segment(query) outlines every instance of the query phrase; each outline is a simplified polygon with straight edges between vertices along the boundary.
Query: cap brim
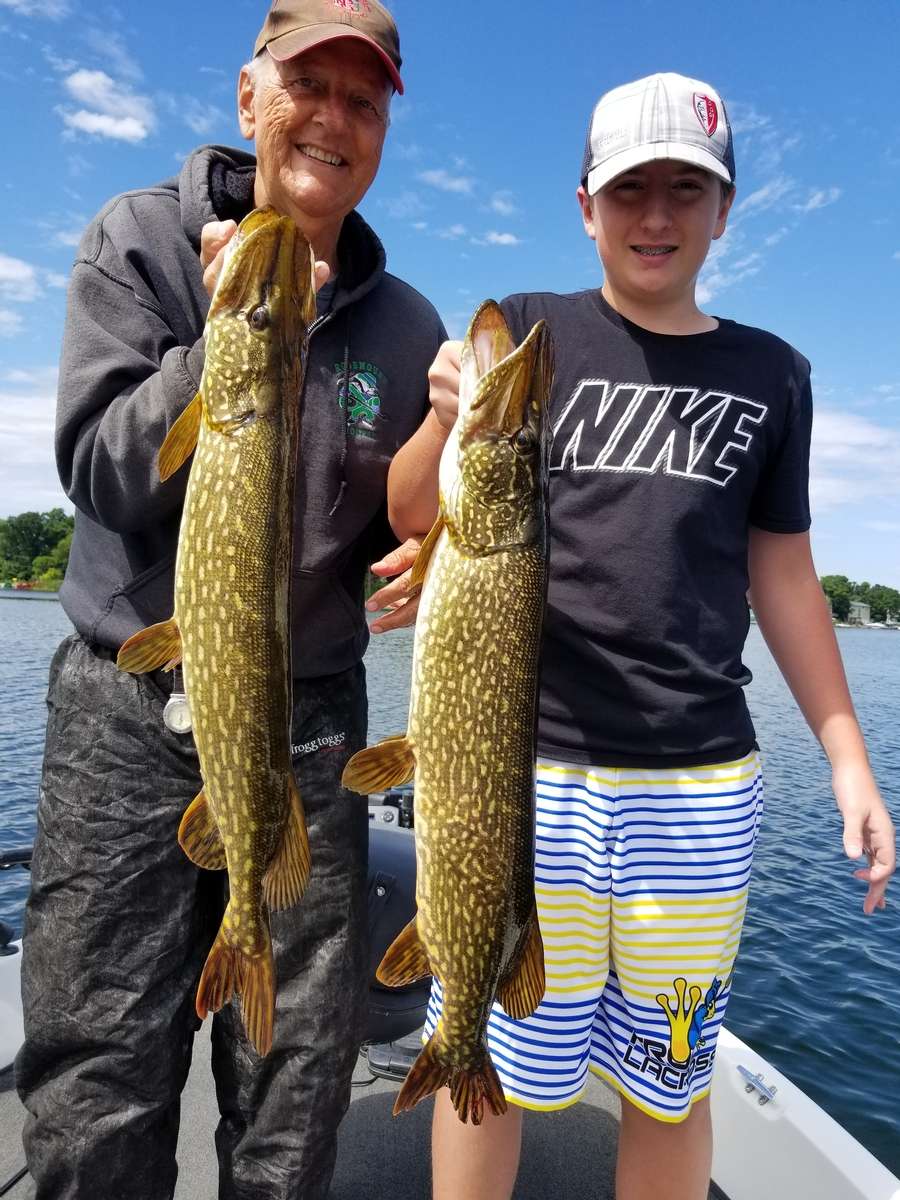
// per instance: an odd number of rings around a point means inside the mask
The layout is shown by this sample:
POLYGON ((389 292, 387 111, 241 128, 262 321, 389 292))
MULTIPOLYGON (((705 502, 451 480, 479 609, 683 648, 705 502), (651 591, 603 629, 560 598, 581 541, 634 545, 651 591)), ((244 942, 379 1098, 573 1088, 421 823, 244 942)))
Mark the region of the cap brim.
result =
POLYGON ((664 160, 675 160, 685 162, 708 171, 729 184, 733 182, 727 169, 716 156, 701 148, 686 144, 666 142, 631 147, 611 157, 589 171, 586 181, 586 189, 589 195, 593 196, 612 180, 627 171, 651 161, 664 160))
POLYGON ((279 62, 284 62, 314 47, 330 41, 350 38, 362 41, 373 49, 381 61, 397 93, 402 95, 404 91, 403 83, 397 68, 391 59, 375 41, 364 33, 350 29, 346 24, 319 24, 311 28, 295 30, 273 39, 266 44, 266 48, 273 59, 279 62))

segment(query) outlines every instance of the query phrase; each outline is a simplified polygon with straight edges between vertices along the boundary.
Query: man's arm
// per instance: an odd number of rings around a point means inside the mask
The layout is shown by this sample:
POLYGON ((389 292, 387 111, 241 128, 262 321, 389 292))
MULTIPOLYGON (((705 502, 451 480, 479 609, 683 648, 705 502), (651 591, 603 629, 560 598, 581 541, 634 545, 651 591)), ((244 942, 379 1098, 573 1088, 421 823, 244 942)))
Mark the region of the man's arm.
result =
POLYGON ((424 537, 434 523, 438 507, 438 470, 443 447, 456 418, 459 389, 459 354, 461 342, 450 341, 443 343, 429 371, 429 400, 432 407, 419 429, 398 451, 391 463, 388 476, 388 515, 390 523, 399 540, 424 537))
POLYGON ((851 860, 866 854, 869 866, 853 873, 869 884, 863 907, 866 914, 883 907, 886 887, 895 867, 895 837, 893 824, 880 795, 870 767, 862 733, 856 718, 826 601, 815 572, 808 534, 775 534, 751 526, 749 546, 750 595, 752 607, 764 637, 809 726, 822 745, 831 764, 834 794, 844 821, 844 850, 851 860))

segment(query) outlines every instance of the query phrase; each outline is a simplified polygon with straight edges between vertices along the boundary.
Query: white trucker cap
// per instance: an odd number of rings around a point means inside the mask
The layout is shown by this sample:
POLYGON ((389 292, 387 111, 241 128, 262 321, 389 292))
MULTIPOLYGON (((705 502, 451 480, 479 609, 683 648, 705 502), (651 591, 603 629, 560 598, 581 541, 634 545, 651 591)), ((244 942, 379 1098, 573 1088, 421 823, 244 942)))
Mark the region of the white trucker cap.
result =
POLYGON ((616 88, 604 94, 594 108, 589 125, 581 175, 582 183, 589 195, 594 195, 606 184, 623 172, 656 159, 674 159, 701 167, 729 183, 734 184, 735 170, 731 129, 721 97, 710 85, 675 73, 659 73, 616 88))

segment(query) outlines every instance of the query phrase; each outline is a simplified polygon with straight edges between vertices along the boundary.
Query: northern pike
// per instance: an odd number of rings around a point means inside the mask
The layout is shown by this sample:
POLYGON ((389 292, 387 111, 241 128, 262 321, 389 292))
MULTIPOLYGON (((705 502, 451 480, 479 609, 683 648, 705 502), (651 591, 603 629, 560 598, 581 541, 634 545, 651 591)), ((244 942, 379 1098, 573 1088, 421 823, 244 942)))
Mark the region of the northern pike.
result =
POLYGON ((204 786, 181 820, 178 836, 185 853, 201 868, 228 870, 229 901, 199 982, 195 1006, 201 1019, 238 993, 247 1035, 262 1056, 271 1048, 274 1016, 275 975, 268 912, 295 904, 306 886, 310 863, 304 812, 292 769, 290 746, 291 696, 289 586, 292 549, 293 483, 299 436, 299 404, 310 327, 315 315, 315 288, 311 248, 293 222, 268 208, 250 212, 234 235, 211 302, 205 328, 205 361, 199 393, 171 428, 158 455, 161 479, 168 479, 196 449, 189 476, 178 541, 173 618, 135 634, 124 643, 116 661, 125 671, 140 672, 181 664, 204 786))
POLYGON ((364 793, 415 780, 417 913, 387 951, 376 975, 387 986, 401 986, 432 973, 442 985, 442 1017, 399 1092, 393 1112, 405 1111, 446 1084, 460 1120, 481 1123, 485 1100, 495 1114, 506 1111, 506 1100, 486 1042, 487 1020, 495 997, 511 1017, 521 1019, 533 1013, 544 993, 543 949, 534 895, 534 765, 540 634, 545 601, 547 550, 546 505, 547 438, 546 405, 553 366, 549 335, 541 321, 517 349, 496 303, 486 302, 475 314, 462 348, 458 419, 444 449, 439 470, 440 513, 417 558, 410 586, 423 585, 415 632, 408 732, 355 754, 343 772, 344 785, 364 793))

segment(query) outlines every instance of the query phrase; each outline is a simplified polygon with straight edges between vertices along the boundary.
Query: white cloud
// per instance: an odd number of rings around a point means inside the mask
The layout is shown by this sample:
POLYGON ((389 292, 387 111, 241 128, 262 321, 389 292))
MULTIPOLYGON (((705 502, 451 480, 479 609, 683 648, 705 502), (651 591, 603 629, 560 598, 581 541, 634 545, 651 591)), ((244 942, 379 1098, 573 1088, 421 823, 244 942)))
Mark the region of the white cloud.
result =
POLYGON ((6 463, 0 484, 0 514, 6 515, 29 510, 44 511, 57 505, 72 510, 59 485, 55 464, 53 444, 56 398, 56 370, 50 367, 6 372, 0 379, 0 458, 6 463))
POLYGON ((455 224, 438 232, 440 238, 453 240, 465 236, 467 231, 465 226, 461 224, 455 224))
POLYGON ((771 247, 779 243, 790 231, 789 226, 782 226, 764 239, 764 246, 771 247))
POLYGON ((65 86, 70 95, 85 107, 73 112, 69 110, 59 110, 68 128, 96 136, 135 143, 144 140, 155 127, 156 121, 152 103, 148 97, 133 92, 127 84, 117 82, 104 72, 81 69, 66 77, 65 86))
POLYGON ((865 527, 877 532, 888 533, 900 533, 900 521, 874 520, 864 522, 865 527))
POLYGON ((898 261, 900 261, 900 250, 897 250, 892 256, 893 260, 898 261))
POLYGON ((32 302, 40 293, 37 268, 22 260, 0 253, 0 298, 7 302, 32 302))
POLYGON ((397 219, 406 219, 419 216, 426 211, 426 207, 417 193, 408 191, 397 196, 381 201, 391 217, 397 219))
POLYGON ((54 288, 58 288, 63 289, 67 287, 68 283, 68 276, 57 272, 47 271, 44 276, 47 286, 54 288))
POLYGON ((767 210, 775 206, 791 192, 797 186, 793 180, 785 176, 778 176, 752 193, 745 199, 737 203, 735 211, 742 214, 767 210))
POLYGON ((204 103, 190 96, 181 107, 181 114, 184 121, 191 130, 199 136, 205 137, 218 127, 222 126, 228 120, 222 109, 215 105, 204 103))
POLYGON ((518 211, 513 199, 513 193, 509 191, 498 191, 493 194, 490 203, 490 208, 494 211, 503 216, 512 216, 518 211))
POLYGON ((0 337, 7 338, 16 336, 23 329, 23 321, 20 314, 11 310, 0 308, 0 337))
POLYGON ((0 0, 0 7, 4 7, 26 16, 41 16, 56 20, 61 18, 69 12, 70 8, 69 0, 0 0))
POLYGON ((467 176, 452 175, 444 169, 421 171, 418 176, 421 181, 440 190, 462 194, 469 194, 473 191, 474 180, 467 176))
POLYGON ((490 231, 485 236, 481 244, 495 245, 500 246, 516 246, 522 244, 522 239, 511 233, 505 232, 490 231))
POLYGON ((900 430, 845 411, 818 408, 814 417, 811 458, 811 494, 814 511, 820 512, 840 506, 900 496, 900 430))
POLYGON ((843 192, 837 187, 831 187, 826 189, 818 189, 813 191, 804 203, 793 206, 799 212, 805 214, 827 206, 837 201, 843 192))
POLYGON ((89 28, 84 35, 86 41, 97 54, 107 59, 116 74, 125 79, 136 81, 142 78, 143 73, 138 63, 127 49, 121 35, 106 29, 89 28))
POLYGON ((417 221, 413 223, 413 228, 418 231, 422 231, 427 230, 428 226, 427 222, 423 221, 417 221))

